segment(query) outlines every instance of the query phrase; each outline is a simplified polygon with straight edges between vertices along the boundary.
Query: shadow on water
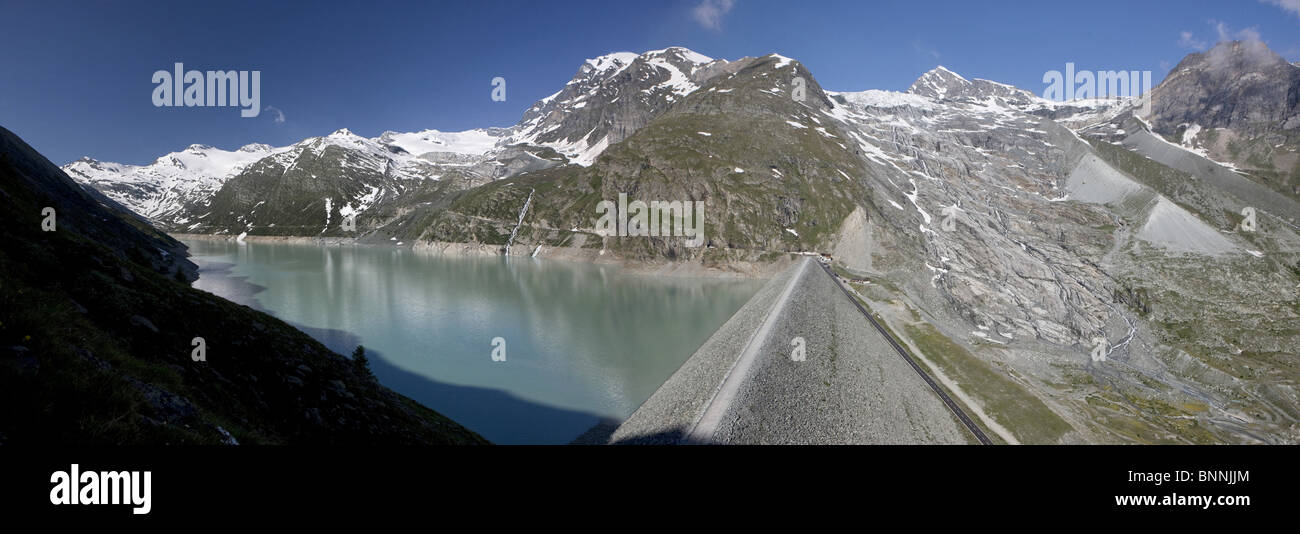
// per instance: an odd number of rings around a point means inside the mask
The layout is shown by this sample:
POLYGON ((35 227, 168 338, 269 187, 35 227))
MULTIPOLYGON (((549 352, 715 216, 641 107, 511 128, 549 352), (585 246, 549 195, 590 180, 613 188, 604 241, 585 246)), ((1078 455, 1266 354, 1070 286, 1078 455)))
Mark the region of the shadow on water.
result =
POLYGON ((396 367, 380 355, 370 357, 372 370, 383 384, 412 398, 469 427, 495 443, 510 444, 565 444, 603 419, 593 414, 548 406, 521 399, 509 393, 493 389, 440 383, 396 367))
MULTIPOLYGON (((606 429, 612 420, 590 413, 553 407, 525 400, 502 390, 442 383, 402 369, 379 352, 367 347, 366 353, 372 370, 382 384, 448 417, 498 444, 567 444, 595 429, 606 429)), ((246 277, 230 275, 231 263, 201 262, 201 279, 206 286, 221 285, 220 291, 204 290, 229 295, 228 300, 274 316, 273 312, 263 307, 255 298, 265 287, 247 282, 246 277)), ((357 345, 365 345, 359 335, 343 330, 309 327, 289 321, 284 321, 340 354, 350 355, 357 345)))
MULTIPOLYGON (((609 419, 588 413, 553 407, 525 400, 506 392, 494 389, 443 383, 402 369, 393 363, 380 352, 367 348, 366 353, 373 373, 382 384, 446 416, 478 433, 494 443, 503 444, 567 444, 594 426, 609 419)), ((309 335, 337 353, 350 355, 355 347, 364 344, 360 337, 350 332, 334 329, 308 327, 290 322, 289 324, 309 335)))

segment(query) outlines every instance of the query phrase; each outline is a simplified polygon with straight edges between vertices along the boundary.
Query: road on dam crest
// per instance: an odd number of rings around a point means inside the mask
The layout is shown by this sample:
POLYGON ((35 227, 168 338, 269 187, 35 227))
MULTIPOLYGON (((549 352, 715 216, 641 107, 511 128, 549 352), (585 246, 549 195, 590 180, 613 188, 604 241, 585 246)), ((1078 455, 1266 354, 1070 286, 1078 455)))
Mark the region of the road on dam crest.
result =
POLYGON ((774 278, 728 321, 610 436, 611 443, 836 444, 989 443, 988 438, 891 338, 848 293, 829 269, 803 257, 784 273, 774 278), (803 355, 795 352, 802 343, 803 355))

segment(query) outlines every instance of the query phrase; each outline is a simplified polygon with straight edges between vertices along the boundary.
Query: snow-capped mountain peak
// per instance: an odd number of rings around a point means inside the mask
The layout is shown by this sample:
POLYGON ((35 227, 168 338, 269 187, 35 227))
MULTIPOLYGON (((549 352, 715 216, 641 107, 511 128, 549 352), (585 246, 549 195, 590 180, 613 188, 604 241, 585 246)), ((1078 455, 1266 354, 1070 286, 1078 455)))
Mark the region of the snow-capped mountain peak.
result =
POLYGON ((671 47, 641 53, 617 52, 586 60, 572 79, 558 92, 536 102, 501 143, 506 144, 525 143, 553 148, 578 165, 589 165, 608 146, 620 141, 665 109, 698 89, 711 76, 709 66, 726 63, 682 47, 671 47))
MULTIPOLYGON (((979 78, 967 78, 942 66, 938 66, 919 77, 908 89, 907 93, 921 96, 941 102, 957 102, 970 104, 986 108, 1016 109, 1026 111, 1035 108, 1056 108, 1062 104, 1047 100, 1030 91, 1007 84, 979 78)), ((1094 108, 1098 105, 1069 103, 1070 107, 1081 107, 1094 108)))
POLYGON ((970 86, 971 82, 964 77, 942 66, 937 67, 925 73, 916 80, 906 92, 928 97, 938 100, 942 100, 951 94, 959 91, 970 86))
POLYGON ((631 64, 639 55, 631 52, 616 52, 586 60, 581 70, 588 72, 604 73, 614 69, 621 69, 631 64))
POLYGON ((929 72, 934 73, 939 75, 950 76, 955 77, 962 80, 966 80, 961 75, 949 69, 942 65, 938 65, 933 69, 929 72))
POLYGON ((274 149, 270 145, 259 143, 250 143, 237 149, 241 152, 257 153, 262 152, 269 152, 274 149))
POLYGON ((289 149, 272 147, 264 144, 251 144, 234 151, 228 151, 201 144, 193 144, 180 151, 167 154, 146 165, 132 165, 98 161, 86 156, 63 167, 64 171, 79 182, 98 189, 114 200, 143 216, 156 220, 166 219, 180 212, 188 203, 203 203, 228 179, 262 158, 289 149))

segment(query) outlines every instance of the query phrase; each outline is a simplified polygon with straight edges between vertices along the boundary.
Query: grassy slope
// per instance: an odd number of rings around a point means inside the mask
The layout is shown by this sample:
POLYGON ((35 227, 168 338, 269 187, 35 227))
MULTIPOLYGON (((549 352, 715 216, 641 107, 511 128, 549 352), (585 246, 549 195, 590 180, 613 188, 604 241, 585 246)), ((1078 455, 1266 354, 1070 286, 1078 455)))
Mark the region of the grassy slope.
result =
POLYGON ((945 336, 928 323, 903 325, 907 336, 929 360, 941 368, 945 375, 957 382, 967 394, 978 400, 986 413, 1014 435, 1022 444, 1055 444, 1066 433, 1072 430, 1071 426, 1049 409, 1044 403, 1006 374, 1013 371, 996 369, 945 336))
MULTIPOLYGON (((555 247, 573 243, 572 228, 591 229, 599 215, 595 208, 601 200, 616 201, 619 193, 628 193, 628 200, 702 200, 706 202, 705 237, 715 248, 760 251, 827 251, 841 222, 868 193, 858 181, 844 178, 865 172, 857 159, 838 138, 816 132, 812 108, 770 89, 790 76, 792 68, 774 69, 775 60, 765 60, 699 89, 623 141, 609 147, 591 167, 569 166, 530 173, 484 185, 459 195, 446 210, 430 211, 408 228, 425 229, 421 234, 404 237, 447 242, 473 242, 504 246, 530 191, 534 191, 533 203, 516 239, 516 244, 555 247), (786 121, 799 119, 810 128, 795 128, 786 121)), ((627 258, 656 259, 720 255, 703 249, 686 250, 678 239, 648 238, 605 238, 603 246, 627 258)), ((602 239, 587 231, 584 247, 600 248, 602 239)), ((817 94, 810 88, 810 101, 817 94)))

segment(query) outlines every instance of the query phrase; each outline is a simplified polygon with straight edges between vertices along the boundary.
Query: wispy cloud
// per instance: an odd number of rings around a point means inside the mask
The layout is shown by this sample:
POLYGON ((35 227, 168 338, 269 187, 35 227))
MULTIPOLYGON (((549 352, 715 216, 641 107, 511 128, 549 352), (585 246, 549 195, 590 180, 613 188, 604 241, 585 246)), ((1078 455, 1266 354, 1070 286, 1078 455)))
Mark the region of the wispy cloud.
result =
MULTIPOLYGON (((1213 28, 1217 36, 1218 42, 1240 41, 1242 45, 1242 56, 1247 62, 1258 63, 1273 61, 1276 57, 1266 46, 1258 29, 1253 27, 1239 30, 1234 30, 1223 22, 1211 19, 1209 23, 1213 28)), ((1215 47, 1206 54, 1212 69, 1219 69, 1229 66, 1235 60, 1227 48, 1215 47)))
POLYGON ((1299 17, 1300 17, 1300 0, 1261 0, 1263 3, 1275 5, 1299 17))
POLYGON ((1261 42, 1261 35, 1255 27, 1251 27, 1236 31, 1233 30, 1223 22, 1212 19, 1208 22, 1214 27, 1219 42, 1232 41, 1237 40, 1249 43, 1256 43, 1261 42))
MULTIPOLYGON (((1214 43, 1234 41, 1241 41, 1254 48, 1258 48, 1262 43, 1262 37, 1257 28, 1252 27, 1239 30, 1235 30, 1222 21, 1210 19, 1206 22, 1211 26, 1214 36, 1214 43)), ((1179 33, 1178 46, 1199 51, 1203 51, 1211 47, 1211 41, 1198 37, 1191 31, 1184 30, 1179 33)), ((1284 0, 1296 4, 1300 5, 1300 0, 1284 0)))
POLYGON ((1178 46, 1199 51, 1203 51, 1207 48, 1208 44, 1204 39, 1197 39, 1191 31, 1181 31, 1178 46))
POLYGON ((1258 43, 1262 42, 1261 35, 1256 28, 1246 28, 1236 33, 1237 39, 1249 43, 1258 43))
POLYGON ((928 56, 934 60, 939 60, 941 56, 940 52, 918 41, 913 41, 912 46, 915 52, 922 55, 928 56))
POLYGON ((736 0, 704 0, 692 10, 692 14, 697 23, 707 29, 720 30, 723 17, 731 10, 736 0))
POLYGON ((1232 38, 1231 31, 1224 22, 1211 19, 1210 22, 1213 26, 1216 32, 1218 42, 1230 41, 1232 38))
POLYGON ((276 116, 273 118, 274 124, 281 124, 285 123, 286 119, 285 115, 282 110, 272 106, 267 106, 264 110, 272 113, 276 116))

